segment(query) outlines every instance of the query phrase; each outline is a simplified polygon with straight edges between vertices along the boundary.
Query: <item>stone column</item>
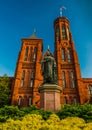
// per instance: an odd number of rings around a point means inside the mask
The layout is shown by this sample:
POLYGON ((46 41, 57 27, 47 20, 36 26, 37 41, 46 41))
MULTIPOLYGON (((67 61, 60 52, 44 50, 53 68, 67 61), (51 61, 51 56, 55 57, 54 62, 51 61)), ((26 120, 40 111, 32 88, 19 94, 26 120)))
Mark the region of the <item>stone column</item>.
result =
POLYGON ((39 87, 40 97, 40 108, 43 108, 45 110, 57 111, 61 109, 60 98, 61 87, 55 84, 43 84, 43 85, 39 87))

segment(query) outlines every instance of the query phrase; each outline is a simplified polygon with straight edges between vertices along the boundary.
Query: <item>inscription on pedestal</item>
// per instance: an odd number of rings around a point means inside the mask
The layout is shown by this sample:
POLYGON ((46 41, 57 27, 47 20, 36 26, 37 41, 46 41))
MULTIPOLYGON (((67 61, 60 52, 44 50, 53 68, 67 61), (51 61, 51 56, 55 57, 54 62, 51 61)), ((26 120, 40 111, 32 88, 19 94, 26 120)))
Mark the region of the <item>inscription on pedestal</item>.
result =
POLYGON ((54 103, 55 101, 54 98, 55 100, 54 95, 55 97, 54 93, 48 92, 46 94, 46 110, 50 110, 54 111, 54 103))

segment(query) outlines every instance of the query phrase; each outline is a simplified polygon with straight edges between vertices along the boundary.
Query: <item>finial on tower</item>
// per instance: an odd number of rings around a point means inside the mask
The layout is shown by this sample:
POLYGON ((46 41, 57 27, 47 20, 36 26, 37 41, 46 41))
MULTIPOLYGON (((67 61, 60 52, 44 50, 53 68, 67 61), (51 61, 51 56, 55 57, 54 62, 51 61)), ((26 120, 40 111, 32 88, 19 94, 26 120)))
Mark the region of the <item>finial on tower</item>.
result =
POLYGON ((48 44, 48 50, 50 50, 50 46, 48 44))
POLYGON ((36 29, 35 27, 33 32, 36 33, 36 29))
POLYGON ((66 11, 66 7, 65 6, 61 6, 60 9, 60 17, 62 17, 62 10, 65 9, 66 11))

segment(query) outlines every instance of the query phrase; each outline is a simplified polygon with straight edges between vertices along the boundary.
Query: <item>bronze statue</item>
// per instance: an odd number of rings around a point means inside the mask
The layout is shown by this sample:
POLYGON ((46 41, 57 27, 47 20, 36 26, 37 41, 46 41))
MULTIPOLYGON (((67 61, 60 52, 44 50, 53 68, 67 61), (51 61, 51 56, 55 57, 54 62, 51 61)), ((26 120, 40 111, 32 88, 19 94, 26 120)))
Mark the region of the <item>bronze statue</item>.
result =
POLYGON ((57 69, 55 60, 51 55, 49 48, 46 53, 46 55, 42 61, 42 67, 41 65, 42 69, 42 73, 44 80, 43 84, 44 83, 48 83, 55 84, 53 83, 57 84, 57 69))

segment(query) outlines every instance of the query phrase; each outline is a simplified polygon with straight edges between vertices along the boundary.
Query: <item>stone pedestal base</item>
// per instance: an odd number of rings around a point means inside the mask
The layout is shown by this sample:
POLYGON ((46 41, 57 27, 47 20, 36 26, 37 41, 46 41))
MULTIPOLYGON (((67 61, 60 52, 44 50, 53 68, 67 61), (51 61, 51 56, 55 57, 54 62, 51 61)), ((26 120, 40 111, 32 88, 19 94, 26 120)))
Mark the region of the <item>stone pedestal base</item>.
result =
POLYGON ((57 85, 53 84, 43 84, 40 88, 39 86, 40 98, 40 107, 44 109, 45 110, 57 111, 60 110, 61 106, 60 101, 60 97, 61 87, 57 85))

